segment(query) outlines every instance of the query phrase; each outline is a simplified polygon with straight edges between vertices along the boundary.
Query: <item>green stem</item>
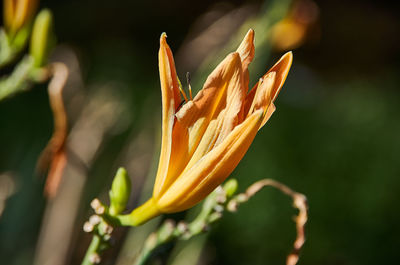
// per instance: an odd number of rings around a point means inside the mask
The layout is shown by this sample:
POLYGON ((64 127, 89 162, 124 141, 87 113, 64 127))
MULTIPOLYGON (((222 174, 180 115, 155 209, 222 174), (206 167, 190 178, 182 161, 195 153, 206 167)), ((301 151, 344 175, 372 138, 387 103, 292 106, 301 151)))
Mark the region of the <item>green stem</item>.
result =
POLYGON ((205 226, 209 224, 208 220, 213 211, 214 206, 217 204, 216 197, 216 191, 208 196, 204 202, 200 212, 197 216, 192 222, 187 225, 187 231, 183 231, 176 226, 170 223, 166 222, 154 233, 149 236, 145 243, 143 248, 136 259, 134 265, 144 265, 147 261, 155 249, 156 249, 160 246, 177 239, 188 239, 198 234, 205 232, 205 226))
POLYGON ((32 80, 30 80, 30 74, 34 68, 33 65, 33 58, 29 56, 25 56, 21 61, 16 67, 12 74, 5 78, 0 78, 0 101, 18 92, 24 91, 24 90, 28 89, 31 84, 32 80))
POLYGON ((139 255, 135 261, 134 265, 144 265, 150 256, 153 251, 158 245, 154 248, 146 248, 142 250, 139 254, 139 255))
POLYGON ((81 265, 91 265, 95 264, 91 262, 91 257, 94 255, 98 254, 101 243, 101 239, 99 235, 93 235, 93 237, 88 249, 82 262, 81 265))
POLYGON ((161 214, 153 198, 151 198, 142 205, 133 210, 130 214, 124 215, 120 215, 116 216, 116 218, 121 226, 138 226, 144 223, 161 214))

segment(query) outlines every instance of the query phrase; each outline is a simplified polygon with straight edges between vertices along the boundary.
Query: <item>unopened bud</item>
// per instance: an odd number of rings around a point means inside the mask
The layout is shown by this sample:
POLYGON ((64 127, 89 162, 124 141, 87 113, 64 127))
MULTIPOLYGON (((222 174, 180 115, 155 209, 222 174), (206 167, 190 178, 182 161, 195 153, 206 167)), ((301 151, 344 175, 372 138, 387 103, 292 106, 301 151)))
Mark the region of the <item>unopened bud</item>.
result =
POLYGON ((216 202, 219 204, 224 204, 226 202, 226 198, 225 194, 218 194, 216 197, 216 202))
POLYGON ((226 207, 228 211, 232 212, 236 212, 238 208, 238 202, 236 200, 232 200, 228 202, 227 207, 226 207))
POLYGON ((235 179, 229 179, 228 182, 227 180, 223 186, 224 191, 225 190, 226 197, 229 198, 233 196, 236 192, 238 188, 238 181, 235 179))
POLYGON ((226 202, 226 198, 227 199, 225 190, 221 187, 223 186, 218 186, 215 190, 215 195, 216 193, 215 197, 216 195, 215 199, 217 203, 222 204, 226 202))
POLYGON ((111 189, 109 193, 110 201, 110 206, 109 213, 114 216, 119 214, 124 211, 128 202, 131 190, 131 182, 126 170, 123 168, 119 168, 113 180, 111 189))
POLYGON ((91 232, 95 229, 94 228, 93 224, 89 222, 85 222, 83 226, 84 233, 85 232, 89 233, 91 232))
POLYGON ((113 227, 110 225, 104 222, 101 222, 98 228, 99 229, 99 233, 102 235, 111 235, 113 231, 113 227))
POLYGON ((160 228, 158 232, 158 240, 162 242, 165 241, 166 241, 172 236, 175 226, 175 222, 172 220, 166 220, 160 228))
POLYGON ((181 235, 182 234, 183 234, 187 232, 189 228, 187 224, 188 223, 186 223, 182 221, 180 221, 177 225, 177 229, 181 235))
POLYGON ((99 199, 95 198, 91 203, 92 204, 90 204, 93 210, 94 210, 96 214, 101 215, 105 213, 105 208, 102 204, 99 199))
POLYGON ((89 257, 89 261, 93 264, 99 264, 101 261, 101 256, 100 258, 99 254, 96 253, 92 253, 89 257))
POLYGON ((213 208, 215 212, 222 213, 224 211, 224 207, 221 205, 218 204, 213 207, 215 208, 213 208))
POLYGON ((114 228, 112 226, 108 225, 106 225, 104 231, 106 234, 111 235, 113 231, 114 228))
POLYGON ((40 67, 45 64, 51 44, 54 42, 54 36, 52 35, 53 25, 53 16, 50 10, 44 8, 37 16, 34 22, 34 27, 33 25, 30 47, 30 54, 34 59, 34 63, 36 67, 40 67))
POLYGON ((93 225, 96 225, 100 223, 101 221, 101 217, 97 215, 93 215, 89 218, 89 222, 93 225))

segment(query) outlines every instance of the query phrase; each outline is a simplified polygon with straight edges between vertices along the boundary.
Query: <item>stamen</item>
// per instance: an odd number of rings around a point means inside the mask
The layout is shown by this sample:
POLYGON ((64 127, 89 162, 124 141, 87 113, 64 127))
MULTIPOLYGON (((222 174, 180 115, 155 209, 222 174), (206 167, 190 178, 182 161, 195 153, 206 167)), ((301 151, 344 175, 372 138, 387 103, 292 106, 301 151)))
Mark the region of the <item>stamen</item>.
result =
POLYGON ((188 72, 187 71, 186 76, 188 87, 189 92, 190 96, 190 99, 193 100, 192 94, 191 81, 190 73, 188 72))
POLYGON ((179 90, 181 93, 186 103, 187 101, 188 103, 188 99, 185 92, 184 91, 182 87, 182 85, 178 77, 179 90))
POLYGON ((179 106, 178 105, 177 111, 182 107, 185 102, 185 100, 182 100, 182 101, 179 106))

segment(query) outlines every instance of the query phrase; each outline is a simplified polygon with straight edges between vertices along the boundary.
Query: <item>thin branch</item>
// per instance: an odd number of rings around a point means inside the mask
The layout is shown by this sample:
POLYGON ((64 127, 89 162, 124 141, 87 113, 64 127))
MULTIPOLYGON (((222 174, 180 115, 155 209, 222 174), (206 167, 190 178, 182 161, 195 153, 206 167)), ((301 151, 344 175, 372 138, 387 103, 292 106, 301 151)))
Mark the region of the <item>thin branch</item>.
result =
MULTIPOLYGON (((293 206, 299 210, 299 214, 297 215, 295 219, 297 235, 292 252, 288 255, 286 263, 288 265, 294 265, 298 263, 299 257, 299 253, 301 249, 305 242, 305 225, 307 221, 308 217, 308 210, 307 201, 306 197, 302 194, 294 191, 285 185, 277 181, 270 179, 263 179, 251 185, 242 196, 241 200, 242 199, 246 201, 253 196, 258 192, 264 187, 269 186, 273 187, 279 190, 289 196, 293 199, 293 206)), ((237 198, 240 194, 236 196, 237 198)))
POLYGON ((221 219, 225 210, 233 212, 237 210, 239 205, 246 202, 264 187, 271 186, 279 190, 292 198, 294 205, 300 212, 295 219, 297 234, 293 249, 287 258, 286 265, 296 265, 299 258, 299 253, 305 241, 305 235, 304 228, 307 221, 307 202, 306 197, 302 194, 294 191, 285 185, 272 179, 264 179, 254 183, 243 193, 232 196, 234 192, 227 192, 227 182, 223 187, 219 187, 207 197, 203 204, 201 211, 193 221, 189 222, 180 222, 176 225, 170 220, 166 220, 157 231, 153 232, 148 238, 134 265, 144 265, 155 249, 162 245, 174 240, 186 240, 196 235, 206 232, 211 224, 221 219))
POLYGON ((61 179, 63 170, 65 167, 67 161, 65 149, 65 145, 67 136, 68 125, 67 124, 67 117, 63 100, 62 92, 68 78, 68 69, 66 65, 62 63, 54 63, 49 66, 52 78, 48 86, 48 90, 50 105, 53 114, 54 124, 54 128, 52 136, 39 158, 37 165, 37 172, 42 173, 49 169, 45 189, 45 194, 50 197, 54 197, 58 189, 61 179))

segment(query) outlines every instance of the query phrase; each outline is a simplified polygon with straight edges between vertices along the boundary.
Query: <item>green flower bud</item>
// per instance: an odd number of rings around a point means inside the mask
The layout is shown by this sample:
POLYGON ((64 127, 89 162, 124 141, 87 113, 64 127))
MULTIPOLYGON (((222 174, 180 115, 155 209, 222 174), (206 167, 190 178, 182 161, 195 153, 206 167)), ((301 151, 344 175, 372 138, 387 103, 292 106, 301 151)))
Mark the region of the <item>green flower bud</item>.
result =
POLYGON ((40 67, 46 62, 48 53, 50 48, 54 42, 54 36, 52 35, 53 21, 53 16, 50 10, 46 9, 40 11, 36 17, 32 31, 31 41, 30 46, 30 54, 34 59, 36 67, 40 67))
POLYGON ((238 188, 238 182, 237 180, 232 178, 227 181, 226 182, 223 186, 224 191, 225 190, 227 198, 229 199, 230 198, 235 194, 238 188))
POLYGON ((129 176, 124 168, 119 168, 113 180, 111 189, 109 193, 110 201, 110 206, 109 211, 110 215, 114 216, 122 213, 125 209, 130 195, 131 189, 131 185, 129 176))

